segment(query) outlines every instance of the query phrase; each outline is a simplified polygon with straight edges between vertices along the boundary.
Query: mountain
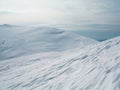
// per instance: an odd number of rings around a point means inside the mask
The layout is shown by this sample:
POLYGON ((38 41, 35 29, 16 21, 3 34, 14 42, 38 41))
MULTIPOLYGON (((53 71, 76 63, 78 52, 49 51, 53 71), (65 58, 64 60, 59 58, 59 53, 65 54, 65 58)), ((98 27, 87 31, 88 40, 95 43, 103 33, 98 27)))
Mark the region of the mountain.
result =
POLYGON ((31 55, 27 55, 22 57, 10 59, 11 60, 0 61, 0 89, 3 90, 120 90, 120 37, 115 37, 117 38, 112 39, 93 45, 87 46, 86 48, 80 49, 81 48, 60 52, 44 52, 31 55))
POLYGON ((0 60, 4 60, 7 59, 21 56, 25 55, 34 54, 40 52, 44 52, 63 51, 73 49, 77 47, 82 48, 88 45, 92 44, 97 43, 97 41, 89 38, 84 37, 69 31, 66 31, 54 28, 48 27, 32 27, 18 26, 6 25, 2 25, 5 27, 0 27, 0 60))
POLYGON ((0 25, 0 29, 1 27, 4 28, 14 27, 18 27, 16 25, 4 24, 2 25, 0 25))

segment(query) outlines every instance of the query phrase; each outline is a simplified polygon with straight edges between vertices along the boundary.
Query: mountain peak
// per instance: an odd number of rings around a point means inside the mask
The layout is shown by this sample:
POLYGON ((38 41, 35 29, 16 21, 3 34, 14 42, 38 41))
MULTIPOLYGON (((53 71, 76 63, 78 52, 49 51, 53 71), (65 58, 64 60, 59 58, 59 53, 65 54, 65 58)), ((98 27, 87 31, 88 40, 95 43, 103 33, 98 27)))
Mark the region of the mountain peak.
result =
POLYGON ((16 25, 7 24, 3 24, 1 25, 0 26, 1 27, 12 27, 16 25))

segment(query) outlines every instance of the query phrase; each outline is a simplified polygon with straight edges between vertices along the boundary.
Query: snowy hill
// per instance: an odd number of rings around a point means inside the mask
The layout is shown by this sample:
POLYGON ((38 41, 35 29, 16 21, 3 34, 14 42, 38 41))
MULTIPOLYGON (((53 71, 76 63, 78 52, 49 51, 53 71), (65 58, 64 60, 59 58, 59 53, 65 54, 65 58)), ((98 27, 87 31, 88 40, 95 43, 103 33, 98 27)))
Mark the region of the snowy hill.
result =
POLYGON ((89 46, 83 49, 78 49, 61 52, 56 52, 40 53, 21 57, 12 59, 10 60, 0 61, 0 90, 120 90, 120 37, 119 37, 91 46, 89 46))
POLYGON ((95 40, 90 39, 79 35, 69 31, 60 30, 55 28, 47 27, 32 27, 18 26, 8 25, 4 24, 6 25, 0 26, 0 60, 11 58, 18 57, 24 55, 32 54, 40 52, 63 51, 73 49, 77 47, 82 48, 85 46, 96 43, 98 42, 95 40))

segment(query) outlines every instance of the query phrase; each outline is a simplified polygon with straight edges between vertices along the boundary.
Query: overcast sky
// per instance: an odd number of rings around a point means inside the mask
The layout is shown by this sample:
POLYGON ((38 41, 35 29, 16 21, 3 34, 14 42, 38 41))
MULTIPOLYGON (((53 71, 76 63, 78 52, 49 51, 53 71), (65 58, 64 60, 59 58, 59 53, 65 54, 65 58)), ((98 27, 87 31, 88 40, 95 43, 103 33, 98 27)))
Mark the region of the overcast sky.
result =
POLYGON ((87 29, 101 29, 105 30, 112 29, 110 28, 116 29, 116 28, 120 30, 120 0, 0 0, 0 24, 5 24, 3 23, 12 24, 32 24, 51 25, 59 27, 66 29, 82 29, 80 30, 87 29))

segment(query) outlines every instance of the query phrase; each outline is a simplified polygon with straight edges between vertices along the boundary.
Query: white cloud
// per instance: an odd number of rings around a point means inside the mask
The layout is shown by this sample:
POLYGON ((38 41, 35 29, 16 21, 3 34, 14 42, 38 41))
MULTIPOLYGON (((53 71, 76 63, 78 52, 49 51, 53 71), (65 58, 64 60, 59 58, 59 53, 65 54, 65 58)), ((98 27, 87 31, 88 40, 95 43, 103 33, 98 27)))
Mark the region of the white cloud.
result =
POLYGON ((21 23, 43 23, 61 26, 65 26, 65 25, 73 27, 73 29, 77 25, 80 29, 79 25, 86 24, 112 24, 119 23, 120 21, 120 11, 119 13, 120 5, 119 7, 117 3, 120 1, 105 0, 107 1, 101 0, 102 1, 94 0, 56 0, 0 0, 0 10, 6 9, 7 10, 12 10, 13 12, 17 12, 17 14, 13 15, 9 15, 6 13, 4 13, 4 16, 0 16, 0 19, 2 19, 2 21, 0 21, 0 23, 21 23))

